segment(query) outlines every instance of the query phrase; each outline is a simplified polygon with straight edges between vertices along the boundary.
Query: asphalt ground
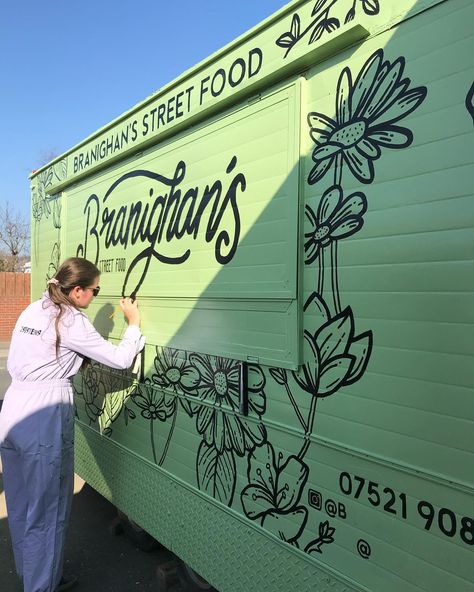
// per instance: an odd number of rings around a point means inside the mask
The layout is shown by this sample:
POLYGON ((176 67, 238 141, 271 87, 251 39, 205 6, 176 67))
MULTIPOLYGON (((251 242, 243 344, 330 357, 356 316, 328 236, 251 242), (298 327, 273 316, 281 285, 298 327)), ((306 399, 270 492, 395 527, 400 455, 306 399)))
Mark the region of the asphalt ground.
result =
MULTIPOLYGON (((65 572, 79 576, 79 584, 73 589, 82 592, 187 592, 186 588, 173 581, 173 562, 173 556, 164 549, 156 548, 149 552, 142 551, 132 537, 116 533, 121 529, 117 519, 117 511, 115 507, 77 476, 75 476, 75 492, 65 551, 65 572), (172 575, 169 579, 163 578, 163 574, 172 575)), ((9 535, 1 466, 0 461, 0 592, 22 592, 22 588, 16 576, 9 535)), ((10 381, 6 368, 8 344, 0 342, 0 406, 10 381)))

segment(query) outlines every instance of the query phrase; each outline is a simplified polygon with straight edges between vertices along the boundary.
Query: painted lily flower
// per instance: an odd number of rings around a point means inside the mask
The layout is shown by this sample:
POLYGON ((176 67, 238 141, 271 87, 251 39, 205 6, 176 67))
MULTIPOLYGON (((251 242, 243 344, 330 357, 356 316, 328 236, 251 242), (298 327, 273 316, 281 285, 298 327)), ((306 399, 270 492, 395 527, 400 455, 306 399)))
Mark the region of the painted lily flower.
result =
MULTIPOLYGON (((214 446, 220 453, 224 450, 234 450, 239 456, 243 456, 246 452, 263 443, 266 436, 265 426, 237 415, 239 408, 239 368, 235 361, 227 358, 190 354, 189 361, 197 370, 201 377, 198 389, 199 398, 210 405, 200 405, 197 412, 197 429, 208 446, 214 446)), ((265 378, 259 366, 248 366, 247 386, 249 393, 249 412, 261 417, 265 410, 266 402, 264 389, 265 385, 265 378)))
POLYGON ((333 241, 347 237, 358 231, 363 225, 363 216, 367 209, 367 201, 365 195, 360 192, 353 193, 344 200, 342 188, 338 185, 334 185, 323 194, 316 213, 307 204, 305 211, 310 228, 305 234, 305 240, 304 247, 306 256, 305 263, 309 264, 315 261, 319 254, 321 248, 328 246, 333 241))
POLYGON ((313 332, 307 329, 304 332, 305 343, 304 362, 299 372, 293 372, 293 376, 300 387, 311 395, 321 398, 329 396, 344 386, 356 382, 362 375, 367 367, 372 347, 372 332, 368 331, 356 336, 352 310, 348 307, 339 314, 331 318, 326 306, 317 293, 313 293, 305 304, 304 308, 305 312, 312 308, 316 311, 310 311, 311 318, 315 318, 322 313, 327 320, 313 332))
POLYGON ((308 516, 308 511, 306 507, 298 505, 308 477, 309 470, 307 465, 295 456, 289 456, 284 464, 281 453, 276 463, 275 452, 271 444, 267 443, 258 448, 249 456, 248 477, 249 485, 242 490, 241 496, 242 506, 247 517, 253 520, 259 519, 263 527, 276 534, 283 540, 292 543, 298 539, 305 526, 308 516))
POLYGON ((374 161, 381 156, 382 148, 400 149, 409 146, 413 140, 413 134, 408 128, 394 125, 414 111, 426 97, 427 90, 424 86, 409 90, 410 79, 402 78, 406 61, 402 56, 392 63, 383 60, 383 52, 380 48, 367 61, 354 82, 349 67, 344 68, 338 81, 334 119, 317 112, 309 112, 308 117, 311 137, 316 145, 311 156, 315 164, 309 174, 308 183, 313 184, 319 181, 334 166, 339 167, 346 166, 349 170, 360 182, 368 184, 374 180, 374 161))

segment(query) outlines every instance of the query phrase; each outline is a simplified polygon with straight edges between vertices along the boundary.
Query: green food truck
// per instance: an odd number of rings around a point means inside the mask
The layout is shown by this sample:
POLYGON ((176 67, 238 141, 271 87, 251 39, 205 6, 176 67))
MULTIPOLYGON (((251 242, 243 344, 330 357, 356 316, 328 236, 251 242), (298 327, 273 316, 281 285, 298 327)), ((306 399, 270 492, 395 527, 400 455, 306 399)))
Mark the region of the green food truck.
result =
POLYGON ((117 343, 126 327, 121 315, 112 315, 120 295, 138 297, 147 346, 133 369, 120 373, 93 363, 75 378, 76 432, 76 471, 93 487, 187 564, 196 589, 216 589, 220 592, 353 591, 392 592, 474 591, 474 303, 474 27, 474 3, 470 0, 295 0, 32 175, 32 297, 37 298, 63 258, 82 255, 101 268, 101 292, 89 309, 89 316, 104 337, 117 343))

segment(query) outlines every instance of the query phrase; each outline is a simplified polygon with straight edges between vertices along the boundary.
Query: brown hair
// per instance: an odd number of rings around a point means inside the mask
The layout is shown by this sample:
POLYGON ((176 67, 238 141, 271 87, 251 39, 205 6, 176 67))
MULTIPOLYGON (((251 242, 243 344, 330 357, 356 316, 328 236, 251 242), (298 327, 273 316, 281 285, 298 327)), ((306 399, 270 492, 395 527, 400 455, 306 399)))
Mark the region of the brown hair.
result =
POLYGON ((100 274, 99 269, 91 262, 84 258, 72 257, 65 260, 60 266, 55 275, 48 282, 48 293, 51 301, 58 309, 55 322, 56 340, 56 356, 58 356, 60 342, 59 323, 67 307, 72 307, 77 308, 75 304, 69 296, 70 291, 77 286, 84 288, 90 287, 100 274), (57 280, 52 282, 51 280, 57 280))

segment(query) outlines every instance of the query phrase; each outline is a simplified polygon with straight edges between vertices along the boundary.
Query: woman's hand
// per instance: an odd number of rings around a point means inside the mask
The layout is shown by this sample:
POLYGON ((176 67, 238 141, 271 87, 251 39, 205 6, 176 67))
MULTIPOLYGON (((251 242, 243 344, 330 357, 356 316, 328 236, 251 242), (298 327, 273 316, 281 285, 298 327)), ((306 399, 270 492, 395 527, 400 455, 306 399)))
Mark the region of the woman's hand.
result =
POLYGON ((132 300, 133 299, 127 297, 120 300, 120 306, 129 325, 140 326, 140 314, 138 308, 138 304, 136 299, 132 300))

